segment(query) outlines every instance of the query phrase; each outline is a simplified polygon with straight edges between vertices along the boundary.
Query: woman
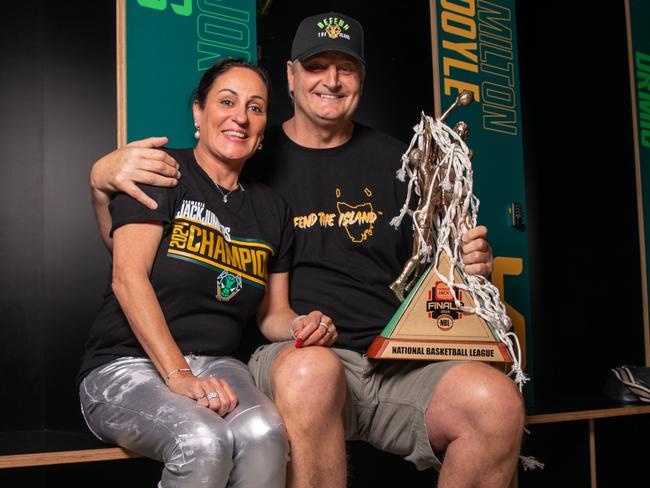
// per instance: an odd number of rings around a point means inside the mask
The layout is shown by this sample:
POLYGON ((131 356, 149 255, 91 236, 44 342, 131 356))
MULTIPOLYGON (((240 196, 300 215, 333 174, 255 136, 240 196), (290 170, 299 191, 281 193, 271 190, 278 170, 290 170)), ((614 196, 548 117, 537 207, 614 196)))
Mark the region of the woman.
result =
POLYGON ((82 413, 95 436, 165 463, 160 487, 284 487, 288 446, 282 421, 270 400, 257 390, 246 366, 230 356, 238 347, 244 325, 256 311, 259 326, 269 340, 286 340, 296 332, 305 345, 331 345, 337 337, 332 320, 316 311, 305 317, 297 317, 288 304, 288 273, 291 258, 292 230, 288 207, 266 187, 250 183, 242 184, 238 179, 246 160, 260 148, 267 119, 269 83, 266 73, 244 60, 222 59, 203 75, 196 92, 193 112, 198 142, 195 149, 169 151, 179 163, 182 176, 176 188, 141 187, 157 204, 157 210, 148 209, 122 193, 111 202, 113 249, 112 286, 93 325, 79 376, 82 413))

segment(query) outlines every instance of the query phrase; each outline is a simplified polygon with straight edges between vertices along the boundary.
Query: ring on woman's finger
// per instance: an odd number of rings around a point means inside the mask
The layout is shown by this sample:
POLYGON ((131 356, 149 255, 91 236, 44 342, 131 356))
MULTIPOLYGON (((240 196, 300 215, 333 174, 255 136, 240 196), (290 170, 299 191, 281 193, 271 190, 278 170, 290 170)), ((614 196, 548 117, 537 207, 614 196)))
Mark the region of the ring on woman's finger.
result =
POLYGON ((209 400, 211 400, 215 398, 219 398, 219 396, 218 392, 214 391, 216 392, 209 392, 206 397, 209 400))
POLYGON ((324 327, 327 334, 328 332, 329 334, 329 326, 323 322, 320 322, 319 325, 320 326, 324 327))

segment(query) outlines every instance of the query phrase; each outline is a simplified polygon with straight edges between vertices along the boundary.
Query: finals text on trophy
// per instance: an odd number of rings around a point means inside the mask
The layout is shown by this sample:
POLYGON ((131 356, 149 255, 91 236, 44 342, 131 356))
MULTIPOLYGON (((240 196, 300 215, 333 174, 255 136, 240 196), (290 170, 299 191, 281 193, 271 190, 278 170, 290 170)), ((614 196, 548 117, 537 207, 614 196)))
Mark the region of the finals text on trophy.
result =
POLYGON ((414 232, 413 252, 400 274, 390 286, 402 303, 384 330, 373 342, 367 352, 367 357, 387 359, 452 360, 476 360, 490 362, 515 363, 511 366, 521 381, 526 380, 518 364, 518 341, 511 330, 511 322, 500 299, 498 290, 485 277, 465 274, 461 253, 462 235, 476 226, 479 202, 473 193, 472 152, 465 143, 468 136, 468 125, 459 121, 452 130, 443 120, 457 107, 469 105, 473 100, 472 93, 464 91, 438 120, 423 114, 410 145, 402 159, 402 167, 397 173, 398 179, 409 182, 406 201, 399 215, 390 222, 397 228, 405 215, 410 214, 414 232), (413 210, 409 207, 414 192, 417 197, 417 205, 413 210))

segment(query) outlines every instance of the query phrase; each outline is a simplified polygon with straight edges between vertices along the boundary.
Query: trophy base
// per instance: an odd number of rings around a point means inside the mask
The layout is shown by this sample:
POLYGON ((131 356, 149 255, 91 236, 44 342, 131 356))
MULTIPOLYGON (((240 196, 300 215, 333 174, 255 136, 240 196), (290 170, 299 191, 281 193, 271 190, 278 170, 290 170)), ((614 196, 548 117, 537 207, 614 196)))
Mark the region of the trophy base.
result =
MULTIPOLYGON (((428 267, 382 332, 373 342, 366 353, 367 357, 377 359, 399 359, 439 361, 444 360, 469 360, 511 363, 513 360, 506 346, 497 338, 494 327, 481 317, 475 314, 465 312, 456 306, 451 292, 445 283, 440 280, 432 265, 428 267)), ((464 307, 475 308, 475 301, 471 294, 458 290, 454 292, 464 307)), ((439 258, 438 267, 441 275, 449 276, 451 261, 445 252, 439 258)), ((457 269, 455 275, 456 284, 465 282, 457 269)))
POLYGON ((511 363, 512 359, 506 347, 500 342, 477 342, 439 341, 394 339, 377 336, 366 353, 367 357, 375 359, 420 360, 434 361, 453 360, 471 360, 487 362, 502 362, 511 363))

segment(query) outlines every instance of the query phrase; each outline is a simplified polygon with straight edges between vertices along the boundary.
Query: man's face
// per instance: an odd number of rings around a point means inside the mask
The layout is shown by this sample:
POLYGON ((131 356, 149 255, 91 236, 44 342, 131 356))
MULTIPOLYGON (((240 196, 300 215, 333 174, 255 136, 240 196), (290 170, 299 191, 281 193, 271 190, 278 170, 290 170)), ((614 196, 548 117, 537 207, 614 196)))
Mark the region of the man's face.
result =
POLYGON ((351 56, 338 52, 331 51, 318 54, 301 62, 297 61, 287 63, 287 71, 289 90, 294 94, 294 108, 297 116, 304 115, 317 125, 325 125, 329 126, 350 121, 359 103, 362 85, 363 73, 361 64, 351 56))

